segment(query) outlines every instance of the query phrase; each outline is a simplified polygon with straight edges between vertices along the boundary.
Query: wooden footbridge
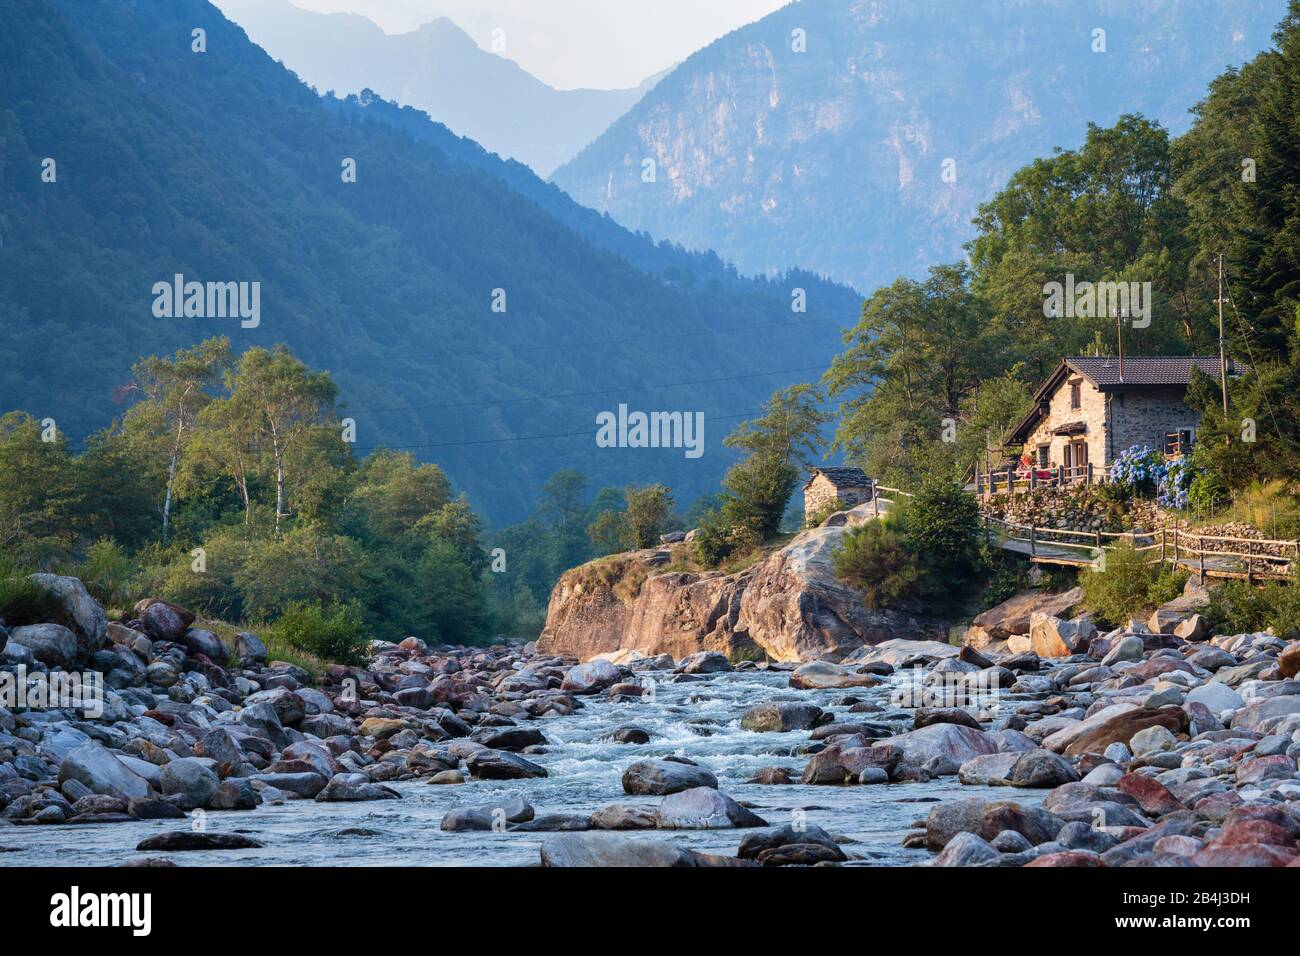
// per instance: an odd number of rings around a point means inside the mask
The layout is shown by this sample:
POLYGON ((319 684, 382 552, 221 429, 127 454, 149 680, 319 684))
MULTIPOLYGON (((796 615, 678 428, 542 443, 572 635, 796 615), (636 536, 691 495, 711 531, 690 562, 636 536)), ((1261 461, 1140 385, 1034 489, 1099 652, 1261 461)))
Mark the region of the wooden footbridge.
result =
MULTIPOLYGON (((1172 525, 1151 531, 1109 532, 1072 530, 1015 523, 990 515, 985 499, 981 499, 981 513, 987 543, 1024 556, 1033 563, 1105 569, 1105 555, 1116 546, 1128 545, 1151 560, 1194 572, 1203 581, 1209 577, 1250 581, 1290 579, 1293 565, 1300 559, 1300 542, 1202 534, 1172 525)), ((885 513, 896 499, 913 495, 897 488, 874 486, 871 504, 876 514, 885 513)))

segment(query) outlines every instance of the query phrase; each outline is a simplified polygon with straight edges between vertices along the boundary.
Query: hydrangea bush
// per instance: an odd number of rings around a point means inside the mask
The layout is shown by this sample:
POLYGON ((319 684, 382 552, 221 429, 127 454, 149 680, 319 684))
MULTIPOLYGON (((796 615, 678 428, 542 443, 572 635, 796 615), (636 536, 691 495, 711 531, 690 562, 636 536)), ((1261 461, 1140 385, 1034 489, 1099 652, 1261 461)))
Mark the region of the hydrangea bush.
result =
POLYGON ((1185 511, 1189 504, 1189 494, 1203 471, 1186 458, 1167 461, 1161 452, 1148 446, 1134 445, 1122 452, 1112 464, 1110 476, 1112 482, 1129 492, 1147 497, 1154 496, 1161 507, 1185 511))

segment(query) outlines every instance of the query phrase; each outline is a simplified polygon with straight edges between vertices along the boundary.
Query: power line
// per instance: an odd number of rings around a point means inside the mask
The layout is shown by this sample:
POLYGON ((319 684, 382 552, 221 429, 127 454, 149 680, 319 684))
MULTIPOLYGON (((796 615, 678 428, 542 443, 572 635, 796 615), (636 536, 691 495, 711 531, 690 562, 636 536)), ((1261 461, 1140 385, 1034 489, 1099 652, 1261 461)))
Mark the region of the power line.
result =
MULTIPOLYGON (((584 431, 543 435, 517 436, 493 439, 480 439, 449 442, 402 445, 389 445, 359 446, 352 449, 356 452, 372 452, 382 450, 406 450, 472 446, 508 443, 519 441, 546 440, 580 437, 592 437, 593 432, 590 428, 584 431)), ((759 410, 723 416, 705 417, 705 422, 713 422, 734 420, 762 414, 763 410, 759 410)))
MULTIPOLYGON (((444 403, 352 409, 348 406, 344 410, 348 417, 363 413, 371 415, 393 412, 404 412, 422 410, 500 406, 504 405, 598 396, 622 392, 634 392, 723 383, 770 376, 826 371, 831 365, 821 365, 798 368, 775 370, 689 381, 635 386, 620 386, 584 392, 556 393, 545 395, 536 395, 506 399, 451 403, 444 403)), ((76 420, 58 423, 59 427, 97 424, 97 420, 76 420)))
MULTIPOLYGON (((706 329, 675 333, 664 333, 604 340, 589 340, 534 346, 504 346, 499 348, 439 354, 439 359, 450 359, 493 355, 530 353, 559 350, 569 350, 653 341, 675 340, 685 338, 767 330, 800 329, 807 326, 833 323, 843 326, 840 319, 828 317, 813 319, 802 319, 791 322, 773 323, 715 329, 706 329)), ((381 364, 392 366, 394 358, 375 357, 371 359, 348 359, 346 365, 338 365, 325 371, 347 371, 351 366, 381 364)), ((42 366, 22 363, 23 372, 58 370, 65 371, 67 367, 66 357, 53 364, 42 366)), ((120 363, 96 365, 79 365, 79 369, 103 369, 123 371, 120 363)), ((310 364, 322 366, 329 363, 313 358, 310 364)), ((856 324, 856 318, 849 325, 856 324)))

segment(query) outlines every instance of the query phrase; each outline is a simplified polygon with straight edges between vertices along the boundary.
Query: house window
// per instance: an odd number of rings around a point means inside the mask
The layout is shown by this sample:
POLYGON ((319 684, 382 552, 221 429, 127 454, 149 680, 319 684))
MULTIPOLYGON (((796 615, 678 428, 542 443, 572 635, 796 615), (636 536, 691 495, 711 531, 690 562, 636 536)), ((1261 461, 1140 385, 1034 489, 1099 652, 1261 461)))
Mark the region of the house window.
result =
POLYGON ((1070 409, 1076 410, 1081 408, 1081 382, 1072 382, 1070 385, 1070 409))
POLYGON ((1050 445, 1041 445, 1037 447, 1037 463, 1039 468, 1047 468, 1050 463, 1050 445))
POLYGON ((1166 456, 1182 456, 1190 453, 1194 443, 1194 428, 1184 428, 1178 430, 1165 433, 1163 440, 1163 451, 1166 456))

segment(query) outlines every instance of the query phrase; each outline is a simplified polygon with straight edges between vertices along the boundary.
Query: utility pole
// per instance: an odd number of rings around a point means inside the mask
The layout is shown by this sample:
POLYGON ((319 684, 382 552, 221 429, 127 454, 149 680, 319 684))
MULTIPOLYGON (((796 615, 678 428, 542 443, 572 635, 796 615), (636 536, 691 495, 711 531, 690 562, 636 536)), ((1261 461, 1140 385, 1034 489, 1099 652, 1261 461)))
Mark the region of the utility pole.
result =
POLYGON ((1117 309, 1115 313, 1117 338, 1118 371, 1120 383, 1124 382, 1124 369, 1122 337, 1122 325, 1125 315, 1125 311, 1117 309))
POLYGON ((1228 418, 1228 398, 1225 349, 1224 316, 1223 308, 1224 300, 1224 267, 1222 250, 1218 256, 1218 312, 1219 334, 1218 345, 1219 349, 1222 402, 1226 428, 1228 418))

